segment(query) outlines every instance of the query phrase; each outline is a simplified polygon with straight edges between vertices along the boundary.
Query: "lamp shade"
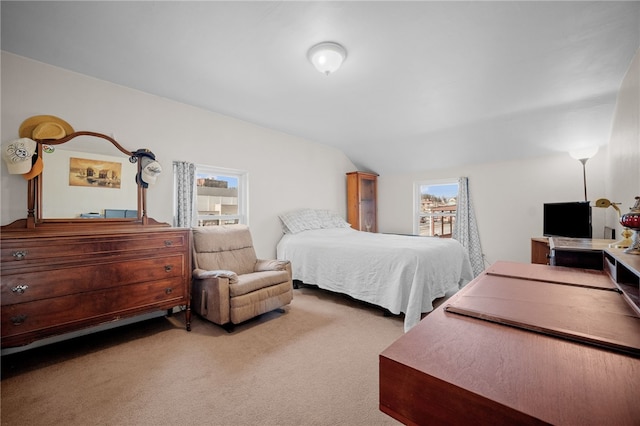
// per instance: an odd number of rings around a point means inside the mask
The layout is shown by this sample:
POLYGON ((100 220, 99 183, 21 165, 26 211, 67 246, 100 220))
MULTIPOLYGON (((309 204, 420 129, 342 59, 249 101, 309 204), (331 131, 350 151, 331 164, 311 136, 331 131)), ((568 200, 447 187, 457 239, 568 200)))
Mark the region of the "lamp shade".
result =
POLYGON ((339 69, 346 57, 346 51, 343 46, 333 42, 324 42, 313 46, 309 50, 307 55, 309 60, 319 72, 328 75, 339 69))
POLYGON ((593 146, 589 147, 583 148, 569 151, 569 155, 573 158, 577 160, 587 160, 593 157, 598 151, 599 147, 597 146, 593 146))

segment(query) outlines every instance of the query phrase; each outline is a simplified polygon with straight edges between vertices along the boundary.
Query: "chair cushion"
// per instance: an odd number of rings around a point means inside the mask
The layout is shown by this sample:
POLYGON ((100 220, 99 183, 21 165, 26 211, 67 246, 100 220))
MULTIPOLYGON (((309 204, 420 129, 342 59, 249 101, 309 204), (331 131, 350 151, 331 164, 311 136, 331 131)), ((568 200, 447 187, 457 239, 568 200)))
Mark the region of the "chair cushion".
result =
POLYGON ((230 296, 231 298, 247 294, 255 291, 264 288, 286 282, 290 279, 287 270, 281 271, 266 271, 250 273, 251 274, 238 275, 238 284, 230 284, 230 296))
POLYGON ((236 297, 230 299, 230 304, 229 315, 232 323, 237 324, 261 314, 265 313, 284 306, 292 302, 293 294, 291 281, 287 281, 276 285, 271 286, 243 295, 236 297))
POLYGON ((201 227, 193 228, 194 262, 196 268, 207 270, 231 270, 240 275, 253 272, 257 259, 248 225, 224 225, 220 226, 201 227))

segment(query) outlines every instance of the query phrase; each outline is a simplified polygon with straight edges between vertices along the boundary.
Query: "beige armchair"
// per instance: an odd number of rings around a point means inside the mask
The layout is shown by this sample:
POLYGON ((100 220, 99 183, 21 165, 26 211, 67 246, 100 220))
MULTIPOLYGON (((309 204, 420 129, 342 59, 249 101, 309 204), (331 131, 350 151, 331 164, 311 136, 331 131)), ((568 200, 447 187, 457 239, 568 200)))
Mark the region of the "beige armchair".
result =
POLYGON ((257 259, 249 229, 247 225, 225 225, 193 228, 193 263, 192 310, 212 322, 222 326, 229 332, 233 331, 233 326, 264 313, 279 309, 291 302, 293 297, 292 275, 290 262, 286 261, 257 259))

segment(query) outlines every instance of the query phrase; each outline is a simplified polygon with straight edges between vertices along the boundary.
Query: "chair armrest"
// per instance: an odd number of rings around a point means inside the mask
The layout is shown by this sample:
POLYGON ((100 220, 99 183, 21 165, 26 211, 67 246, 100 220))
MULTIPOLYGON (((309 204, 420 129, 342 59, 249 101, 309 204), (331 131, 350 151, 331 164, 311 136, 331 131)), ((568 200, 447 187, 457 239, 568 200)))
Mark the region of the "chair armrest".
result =
POLYGON ((215 270, 210 271, 199 269, 194 269, 192 274, 193 278, 191 295, 192 299, 191 307, 198 313, 214 323, 222 325, 230 322, 230 290, 231 278, 236 284, 238 281, 238 277, 233 271, 215 270))
POLYGON ((287 266, 291 263, 287 260, 270 260, 258 259, 254 266, 254 272, 269 271, 278 271, 287 270, 287 266))
POLYGON ((193 269, 193 278, 196 279, 219 278, 228 278, 230 284, 236 284, 238 281, 238 277, 236 273, 232 271, 224 270, 211 270, 193 269))

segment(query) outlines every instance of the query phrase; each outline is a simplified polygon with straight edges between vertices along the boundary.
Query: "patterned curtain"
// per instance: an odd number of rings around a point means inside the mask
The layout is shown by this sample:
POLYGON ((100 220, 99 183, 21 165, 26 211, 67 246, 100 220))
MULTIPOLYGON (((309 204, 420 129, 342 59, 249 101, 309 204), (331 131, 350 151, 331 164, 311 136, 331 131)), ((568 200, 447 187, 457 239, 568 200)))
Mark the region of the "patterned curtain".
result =
POLYGON ((468 177, 461 177, 459 179, 456 221, 455 224, 452 237, 460 242, 468 251, 474 275, 477 276, 484 270, 484 264, 478 229, 468 186, 468 177))
POLYGON ((195 186, 195 164, 186 162, 174 162, 174 170, 176 193, 176 214, 174 220, 174 226, 189 228, 197 221, 194 220, 195 204, 194 190, 195 186))

